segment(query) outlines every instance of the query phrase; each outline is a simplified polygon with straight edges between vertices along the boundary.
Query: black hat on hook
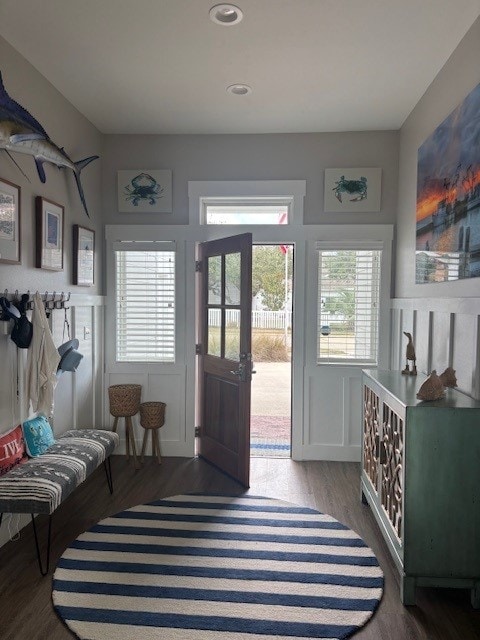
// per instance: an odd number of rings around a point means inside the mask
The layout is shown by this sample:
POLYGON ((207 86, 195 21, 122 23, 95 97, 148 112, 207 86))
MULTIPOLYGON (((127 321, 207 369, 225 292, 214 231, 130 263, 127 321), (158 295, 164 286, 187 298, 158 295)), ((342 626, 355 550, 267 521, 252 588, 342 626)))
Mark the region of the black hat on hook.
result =
POLYGON ((26 306, 29 298, 28 294, 23 294, 21 297, 21 301, 18 305, 18 308, 14 305, 5 297, 0 297, 0 306, 4 316, 8 319, 13 319, 15 323, 11 333, 11 338, 18 348, 27 349, 30 345, 33 334, 33 326, 26 316, 26 306))
POLYGON ((0 304, 3 314, 6 319, 19 319, 21 316, 20 312, 17 307, 12 304, 6 297, 0 297, 0 304))

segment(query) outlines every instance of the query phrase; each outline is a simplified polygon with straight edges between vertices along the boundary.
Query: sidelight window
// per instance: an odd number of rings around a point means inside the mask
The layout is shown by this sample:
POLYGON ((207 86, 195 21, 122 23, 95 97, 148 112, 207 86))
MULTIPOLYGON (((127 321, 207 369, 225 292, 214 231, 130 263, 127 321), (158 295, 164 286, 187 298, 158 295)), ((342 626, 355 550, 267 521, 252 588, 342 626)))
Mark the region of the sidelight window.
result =
POLYGON ((370 249, 318 250, 318 295, 317 318, 317 360, 320 365, 326 362, 370 364, 377 364, 380 290, 381 251, 370 249))
POLYGON ((161 362, 166 363, 175 361, 175 251, 173 242, 117 242, 115 246, 115 273, 116 289, 115 294, 116 316, 116 360, 120 362, 161 362))

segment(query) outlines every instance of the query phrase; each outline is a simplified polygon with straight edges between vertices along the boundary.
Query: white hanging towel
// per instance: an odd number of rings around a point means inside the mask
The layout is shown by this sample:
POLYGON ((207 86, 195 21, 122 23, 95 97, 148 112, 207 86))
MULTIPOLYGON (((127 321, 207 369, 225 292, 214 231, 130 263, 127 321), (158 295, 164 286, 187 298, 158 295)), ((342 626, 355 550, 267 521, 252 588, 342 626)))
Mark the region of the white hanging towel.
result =
POLYGON ((46 315, 43 302, 40 296, 37 292, 34 296, 34 306, 32 318, 33 330, 32 341, 28 350, 27 367, 27 392, 33 411, 42 413, 49 418, 53 413, 53 393, 57 382, 56 371, 61 358, 55 346, 46 315))

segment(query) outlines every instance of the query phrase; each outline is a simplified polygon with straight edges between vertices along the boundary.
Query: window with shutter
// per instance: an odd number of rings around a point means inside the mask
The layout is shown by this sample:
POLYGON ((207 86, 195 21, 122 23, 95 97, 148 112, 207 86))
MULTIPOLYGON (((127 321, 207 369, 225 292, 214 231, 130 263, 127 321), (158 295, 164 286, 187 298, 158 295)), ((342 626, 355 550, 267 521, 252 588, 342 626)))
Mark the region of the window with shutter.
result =
POLYGON ((141 242, 124 243, 120 242, 115 244, 116 306, 116 359, 120 362, 148 362, 169 363, 175 361, 175 252, 173 243, 141 242))
POLYGON ((336 249, 336 250, 319 250, 318 275, 317 353, 318 364, 327 362, 373 364, 377 364, 379 311, 381 250, 372 250, 336 249))

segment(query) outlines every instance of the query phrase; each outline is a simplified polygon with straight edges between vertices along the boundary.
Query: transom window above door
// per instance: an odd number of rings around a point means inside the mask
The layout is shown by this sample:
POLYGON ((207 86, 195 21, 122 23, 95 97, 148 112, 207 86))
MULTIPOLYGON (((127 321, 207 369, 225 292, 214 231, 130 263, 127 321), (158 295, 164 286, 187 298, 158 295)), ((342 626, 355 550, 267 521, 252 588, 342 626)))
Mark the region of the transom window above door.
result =
POLYGON ((278 180, 246 181, 189 181, 188 186, 190 226, 203 225, 212 226, 219 225, 242 226, 262 225, 267 226, 289 225, 303 226, 303 202, 306 191, 306 182, 302 180, 278 180))
POLYGON ((201 220, 203 224, 212 225, 222 225, 226 224, 237 225, 280 225, 289 223, 293 198, 233 198, 205 198, 201 200, 201 220))

